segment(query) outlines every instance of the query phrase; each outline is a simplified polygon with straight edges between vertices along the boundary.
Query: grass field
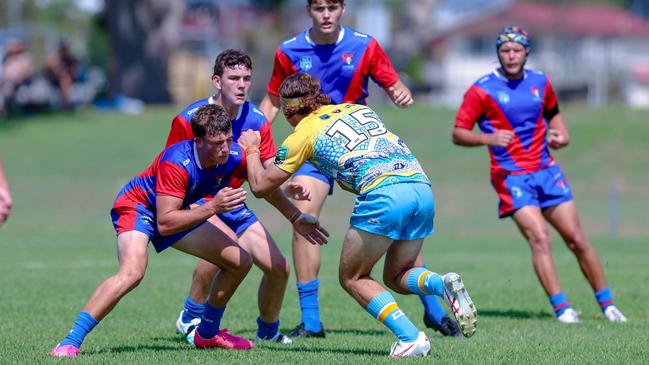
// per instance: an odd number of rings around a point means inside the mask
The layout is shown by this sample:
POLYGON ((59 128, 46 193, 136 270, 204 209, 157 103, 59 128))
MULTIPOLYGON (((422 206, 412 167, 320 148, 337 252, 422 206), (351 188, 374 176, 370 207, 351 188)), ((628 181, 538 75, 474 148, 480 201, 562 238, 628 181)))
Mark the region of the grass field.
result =
MULTIPOLYGON (((88 112, 8 121, 0 126, 0 151, 10 180, 15 203, 12 217, 0 230, 0 316, 0 364, 29 364, 63 362, 86 364, 181 364, 185 363, 336 364, 392 363, 387 354, 394 337, 344 293, 337 281, 338 256, 353 196, 339 189, 328 202, 322 220, 333 236, 323 253, 320 300, 323 320, 329 334, 325 340, 301 340, 286 348, 261 344, 250 352, 198 351, 183 342, 173 326, 188 289, 195 259, 173 250, 151 255, 146 279, 87 338, 79 359, 58 361, 48 358, 48 351, 66 334, 94 287, 117 269, 115 240, 108 212, 117 191, 132 176, 147 167, 164 144, 175 107, 152 108, 139 117, 88 112)), ((554 253, 563 287, 574 307, 582 312, 583 324, 563 327, 552 320, 551 308, 531 268, 529 250, 512 223, 496 219, 496 197, 488 183, 488 156, 484 148, 466 149, 454 147, 450 142, 453 114, 451 110, 418 108, 401 111, 391 108, 378 109, 386 124, 409 143, 432 179, 437 205, 436 233, 425 242, 423 253, 431 269, 439 272, 456 271, 462 274, 480 314, 476 336, 466 340, 449 339, 427 330, 432 346, 431 356, 424 359, 401 359, 398 363, 481 364, 649 364, 649 268, 649 209, 649 142, 648 114, 615 107, 594 111, 576 105, 563 108, 573 137, 570 147, 554 154, 570 179, 587 233, 599 251, 617 304, 630 319, 626 324, 605 323, 573 256, 554 235, 554 253), (609 189, 615 185, 620 198, 618 204, 609 203, 609 189), (608 223, 618 213, 618 225, 608 223)), ((256 300, 259 271, 254 269, 229 304, 223 323, 235 333, 251 338, 255 336, 256 300)), ((290 233, 284 220, 262 201, 249 201, 274 235, 286 255, 290 256, 290 233)), ((283 330, 287 331, 300 321, 293 276, 288 288, 281 317, 283 330)), ((417 326, 423 327, 418 298, 396 296, 401 306, 417 326)), ((285 121, 275 123, 276 141, 280 142, 288 131, 285 121)))

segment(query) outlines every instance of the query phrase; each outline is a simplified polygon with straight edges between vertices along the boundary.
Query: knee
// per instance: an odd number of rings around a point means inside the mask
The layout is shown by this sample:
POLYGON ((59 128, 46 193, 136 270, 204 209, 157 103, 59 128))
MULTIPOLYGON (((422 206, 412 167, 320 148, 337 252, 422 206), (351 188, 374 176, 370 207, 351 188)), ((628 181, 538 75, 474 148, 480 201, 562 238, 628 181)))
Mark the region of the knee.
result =
POLYGON ((551 244, 549 232, 547 229, 540 229, 527 232, 527 236, 529 244, 533 253, 538 254, 544 254, 551 253, 551 244))
POLYGON ((574 253, 578 255, 586 252, 593 249, 590 243, 582 232, 578 232, 565 240, 567 247, 574 253))
POLYGON ((136 287, 140 284, 144 277, 145 271, 142 269, 128 269, 120 271, 119 275, 120 281, 124 290, 129 291, 136 287))
POLYGON ((290 274, 290 266, 288 260, 282 256, 281 260, 277 260, 273 262, 270 270, 269 275, 278 280, 288 281, 290 274))
POLYGON ((205 264, 208 262, 204 262, 198 264, 194 270, 192 278, 194 282, 198 281, 202 282, 211 283, 218 270, 218 266, 211 264, 205 264))

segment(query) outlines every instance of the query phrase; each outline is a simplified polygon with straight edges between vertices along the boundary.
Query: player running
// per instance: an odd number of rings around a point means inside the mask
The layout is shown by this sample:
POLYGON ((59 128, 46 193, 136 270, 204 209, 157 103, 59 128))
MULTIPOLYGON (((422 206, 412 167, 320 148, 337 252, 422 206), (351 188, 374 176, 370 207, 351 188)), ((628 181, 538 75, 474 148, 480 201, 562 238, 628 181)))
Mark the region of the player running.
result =
POLYGON ((499 218, 511 217, 527 240, 532 252, 532 263, 537 276, 549 299, 558 321, 564 323, 579 323, 578 312, 573 309, 561 288, 552 254, 550 237, 546 220, 558 231, 567 246, 575 255, 582 271, 595 293, 595 297, 607 319, 613 322, 625 322, 626 318, 614 305, 611 292, 607 286, 601 263, 596 250, 587 239, 581 227, 578 212, 568 183, 561 169, 551 156, 548 148, 559 149, 564 147, 571 141, 563 117, 559 111, 558 102, 548 77, 542 72, 524 68, 531 49, 527 33, 519 27, 508 27, 501 30, 496 41, 496 46, 500 68, 481 78, 468 89, 458 112, 453 133, 453 143, 468 147, 487 145, 491 158, 491 182, 499 197, 499 218), (471 131, 477 122, 481 132, 471 131))
MULTIPOLYGON (((321 82, 322 91, 329 96, 334 104, 345 103, 364 104, 368 93, 368 82, 370 78, 380 86, 397 107, 407 107, 413 103, 411 92, 400 79, 387 56, 377 41, 368 35, 340 25, 340 21, 346 9, 344 0, 307 0, 306 12, 312 20, 311 28, 281 43, 276 51, 273 73, 267 88, 267 95, 259 106, 270 121, 274 120, 280 107, 279 86, 288 76, 297 72, 303 72, 316 76, 321 82)), ((301 322, 289 335, 293 337, 325 337, 325 331, 320 319, 318 295, 319 288, 320 250, 318 246, 309 244, 305 238, 294 231, 293 240, 293 259, 297 281, 297 287, 301 310, 301 322)), ((307 161, 291 180, 308 186, 312 200, 295 202, 301 211, 319 217, 327 196, 333 193, 333 182, 307 161)), ((420 296, 425 309, 424 318, 425 325, 440 331, 443 335, 462 336, 455 322, 449 318, 433 296, 420 296)), ((423 265, 423 260, 419 259, 418 265, 423 265)))
POLYGON ((275 163, 264 168, 258 155, 259 135, 252 131, 245 131, 238 141, 246 153, 249 185, 256 196, 263 196, 289 179, 305 161, 310 161, 321 173, 337 181, 343 189, 358 194, 340 255, 339 279, 342 286, 366 311, 390 329, 398 340, 391 348, 390 357, 426 356, 430 349, 430 344, 425 334, 418 329, 401 310, 392 295, 370 276, 373 267, 381 257, 386 256, 383 274, 385 284, 394 291, 404 294, 433 295, 444 297, 452 309, 465 336, 471 336, 475 331, 477 312, 458 273, 449 273, 443 276, 415 265, 424 239, 433 231, 434 203, 430 182, 417 160, 401 139, 387 130, 376 113, 366 106, 354 104, 328 105, 331 99, 320 91, 320 84, 316 78, 306 73, 297 73, 288 77, 280 87, 282 109, 287 120, 295 129, 279 148, 275 163))

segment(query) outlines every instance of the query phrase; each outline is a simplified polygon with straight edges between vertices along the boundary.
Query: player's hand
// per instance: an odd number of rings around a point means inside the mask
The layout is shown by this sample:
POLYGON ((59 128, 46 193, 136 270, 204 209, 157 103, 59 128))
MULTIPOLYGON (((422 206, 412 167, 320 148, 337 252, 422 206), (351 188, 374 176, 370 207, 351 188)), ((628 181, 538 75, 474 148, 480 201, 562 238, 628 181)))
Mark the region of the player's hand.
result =
POLYGON ((493 133, 488 135, 487 144, 491 146, 506 147, 510 144, 513 139, 515 135, 513 131, 509 130, 497 130, 493 133))
POLYGON ((246 191, 240 188, 234 189, 230 187, 225 187, 218 192, 210 202, 214 208, 217 214, 224 213, 236 209, 243 207, 243 204, 246 198, 246 191))
POLYGON ((0 186, 0 224, 4 223, 8 218, 11 212, 12 206, 12 198, 8 190, 0 186))
POLYGON ((315 245, 323 245, 327 243, 327 237, 329 237, 328 231, 321 226, 316 218, 310 214, 302 213, 293 223, 293 229, 305 238, 311 243, 315 245))
POLYGON ((261 139, 260 133, 258 131, 254 131, 249 129, 248 131, 242 132, 237 142, 244 149, 255 146, 259 147, 261 139))
POLYGON ((311 192, 307 186, 298 182, 290 181, 286 183, 285 194, 295 200, 306 200, 311 201, 311 192))
POLYGON ((564 147, 569 143, 569 138, 566 133, 562 132, 561 130, 555 129, 550 129, 548 137, 548 146, 553 149, 559 149, 564 147))
POLYGON ((392 86, 387 89, 389 96, 395 105, 400 108, 406 108, 414 102, 410 89, 407 87, 399 80, 392 86))

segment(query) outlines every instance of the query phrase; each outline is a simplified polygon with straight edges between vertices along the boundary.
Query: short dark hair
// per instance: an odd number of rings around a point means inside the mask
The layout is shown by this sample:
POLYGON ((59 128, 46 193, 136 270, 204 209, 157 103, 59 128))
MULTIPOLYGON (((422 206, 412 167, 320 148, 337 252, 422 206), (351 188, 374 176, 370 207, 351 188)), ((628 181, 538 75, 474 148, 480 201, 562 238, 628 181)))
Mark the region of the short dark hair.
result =
POLYGON ((213 76, 217 75, 222 76, 225 68, 234 68, 237 66, 243 66, 252 71, 252 61, 250 57, 246 53, 241 50, 237 49, 227 49, 219 54, 216 58, 213 68, 213 76))
POLYGON ((332 103, 330 97, 323 93, 320 89, 320 83, 317 77, 311 75, 303 72, 298 72, 287 77, 282 83, 279 88, 280 98, 284 114, 288 118, 296 114, 302 114, 307 115, 324 105, 332 103))
MULTIPOLYGON (((327 0, 334 3, 340 3, 341 5, 345 5, 344 2, 344 0, 327 0)), ((307 0, 307 4, 309 7, 313 4, 314 0, 307 0)))
POLYGON ((192 131, 195 137, 202 137, 206 135, 215 135, 220 133, 225 134, 231 130, 231 121, 229 113, 221 106, 213 104, 206 104, 197 109, 191 116, 191 123, 192 131))

